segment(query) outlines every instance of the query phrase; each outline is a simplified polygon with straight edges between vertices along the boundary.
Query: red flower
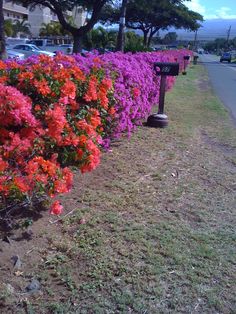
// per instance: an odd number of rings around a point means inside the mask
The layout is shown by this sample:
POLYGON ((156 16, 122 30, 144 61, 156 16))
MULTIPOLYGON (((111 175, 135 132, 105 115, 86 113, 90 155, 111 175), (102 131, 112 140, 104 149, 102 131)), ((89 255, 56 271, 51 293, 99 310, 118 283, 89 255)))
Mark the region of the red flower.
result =
POLYGON ((20 177, 15 177, 14 179, 14 183, 19 190, 23 193, 28 192, 30 190, 30 186, 26 183, 24 179, 20 177))
POLYGON ((3 160, 2 159, 0 156, 0 172, 1 172, 5 171, 8 166, 8 162, 7 162, 3 160))
POLYGON ((108 111, 109 115, 113 116, 116 112, 116 111, 114 107, 111 107, 108 111))
POLYGON ((108 90, 112 88, 112 81, 113 80, 109 79, 106 78, 102 80, 102 85, 108 90))
POLYGON ((87 92, 84 97, 84 99, 88 102, 92 101, 96 101, 98 98, 97 92, 97 88, 98 82, 96 77, 95 76, 91 76, 88 86, 88 88, 87 92))
POLYGON ((135 98, 139 97, 141 93, 139 89, 135 87, 133 89, 133 94, 134 98, 135 98))
POLYGON ((62 96, 67 96, 72 99, 75 99, 76 95, 76 86, 71 80, 67 80, 63 86, 62 86, 61 90, 62 96))
POLYGON ((5 63, 1 60, 0 61, 0 70, 5 70, 7 67, 5 63))
POLYGON ((62 213, 63 207, 60 203, 59 201, 56 201, 52 204, 50 213, 54 215, 60 215, 62 213))
POLYGON ((34 80, 33 84, 34 86, 41 95, 46 96, 50 94, 51 92, 51 90, 46 79, 43 78, 42 80, 38 81, 39 80, 34 80))

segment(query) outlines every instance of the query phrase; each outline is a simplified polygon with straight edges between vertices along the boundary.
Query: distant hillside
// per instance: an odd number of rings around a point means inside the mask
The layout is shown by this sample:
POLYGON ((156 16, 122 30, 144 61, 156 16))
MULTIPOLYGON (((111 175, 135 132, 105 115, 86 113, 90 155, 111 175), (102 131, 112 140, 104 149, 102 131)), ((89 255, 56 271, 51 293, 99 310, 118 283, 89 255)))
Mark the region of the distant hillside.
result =
MULTIPOLYGON (((236 19, 210 19, 212 20, 207 20, 202 23, 202 27, 198 30, 198 40, 213 40, 216 38, 227 38, 227 33, 229 29, 230 25, 231 27, 230 37, 231 39, 236 37, 236 19)), ((176 32, 178 35, 178 39, 181 40, 194 40, 195 33, 193 32, 186 31, 182 30, 177 30, 173 28, 170 28, 166 31, 160 31, 160 36, 162 37, 168 32, 176 32)), ((109 29, 118 30, 118 25, 113 25, 114 26, 109 29)), ((136 33, 140 35, 144 35, 141 31, 137 30, 136 33)))
MULTIPOLYGON (((236 19, 231 20, 227 19, 214 19, 210 20, 207 20, 202 23, 202 27, 199 29, 198 34, 198 40, 213 40, 220 37, 222 38, 226 38, 230 26, 231 24, 231 29, 230 38, 232 38, 236 37, 236 19)), ((160 32, 160 36, 162 37, 168 32, 172 31, 176 31, 178 35, 178 39, 181 40, 194 40, 195 33, 193 32, 186 31, 182 30, 175 30, 174 28, 170 28, 169 30, 160 32)), ((139 35, 143 33, 138 31, 139 35)))

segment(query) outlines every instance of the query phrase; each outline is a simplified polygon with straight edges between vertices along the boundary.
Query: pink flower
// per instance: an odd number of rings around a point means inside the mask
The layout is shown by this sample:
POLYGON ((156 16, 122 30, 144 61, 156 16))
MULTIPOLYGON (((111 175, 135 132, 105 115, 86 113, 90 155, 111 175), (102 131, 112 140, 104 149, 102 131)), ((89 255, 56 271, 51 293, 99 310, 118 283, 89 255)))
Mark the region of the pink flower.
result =
POLYGON ((135 87, 133 89, 133 94, 135 98, 139 97, 141 93, 140 91, 141 90, 135 87))
POLYGON ((63 207, 60 203, 59 201, 56 201, 52 204, 50 214, 55 215, 60 215, 62 213, 63 207))

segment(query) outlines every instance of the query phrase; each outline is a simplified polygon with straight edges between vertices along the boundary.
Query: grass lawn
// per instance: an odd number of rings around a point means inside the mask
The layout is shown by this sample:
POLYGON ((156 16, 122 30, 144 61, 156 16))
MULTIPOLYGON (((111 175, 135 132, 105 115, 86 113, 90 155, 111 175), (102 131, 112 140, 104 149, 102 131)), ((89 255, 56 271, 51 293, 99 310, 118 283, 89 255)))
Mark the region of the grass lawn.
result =
MULTIPOLYGON (((229 119, 228 113, 212 93, 205 70, 200 66, 190 67, 186 76, 179 76, 175 88, 166 98, 166 111, 169 117, 169 127, 165 129, 158 129, 139 127, 130 139, 125 138, 113 144, 110 152, 103 155, 101 166, 91 174, 76 175, 74 191, 61 199, 69 215, 59 221, 49 215, 47 211, 41 212, 30 227, 31 221, 20 218, 17 230, 7 231, 8 241, 2 241, 0 248, 0 301, 1 313, 105 313, 138 313, 143 314, 166 313, 236 313, 236 289, 235 285, 236 273, 235 239, 236 179, 236 130, 229 119), (25 292, 25 288, 33 278, 40 282, 40 289, 31 293, 25 292), (11 259, 12 255, 18 255, 22 263, 18 270, 12 266, 11 259)), ((7 235, 1 232, 2 239, 7 235)))

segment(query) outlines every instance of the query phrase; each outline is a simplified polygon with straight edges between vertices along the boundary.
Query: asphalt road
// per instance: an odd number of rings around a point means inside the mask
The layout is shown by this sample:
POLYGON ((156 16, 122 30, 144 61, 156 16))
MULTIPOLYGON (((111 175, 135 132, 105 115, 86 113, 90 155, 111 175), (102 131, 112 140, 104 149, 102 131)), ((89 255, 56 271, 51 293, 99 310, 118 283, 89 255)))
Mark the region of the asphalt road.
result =
POLYGON ((214 90, 216 94, 223 103, 230 111, 235 121, 236 121, 236 64, 227 63, 227 62, 220 63, 219 61, 220 57, 212 55, 205 54, 200 56, 199 61, 204 64, 208 71, 211 82, 214 90))

